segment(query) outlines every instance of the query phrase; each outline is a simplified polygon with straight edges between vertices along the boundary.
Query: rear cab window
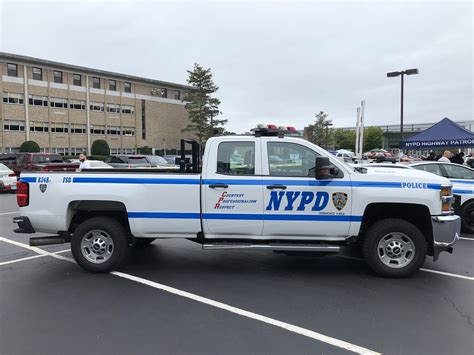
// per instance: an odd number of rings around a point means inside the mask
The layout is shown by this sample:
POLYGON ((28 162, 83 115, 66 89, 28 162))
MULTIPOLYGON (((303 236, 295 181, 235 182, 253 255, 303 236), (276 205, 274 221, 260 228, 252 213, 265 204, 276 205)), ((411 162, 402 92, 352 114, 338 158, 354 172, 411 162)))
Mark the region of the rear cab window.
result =
POLYGON ((223 142, 219 143, 217 154, 217 165, 216 170, 217 174, 230 175, 255 175, 255 143, 250 141, 246 142, 223 142))

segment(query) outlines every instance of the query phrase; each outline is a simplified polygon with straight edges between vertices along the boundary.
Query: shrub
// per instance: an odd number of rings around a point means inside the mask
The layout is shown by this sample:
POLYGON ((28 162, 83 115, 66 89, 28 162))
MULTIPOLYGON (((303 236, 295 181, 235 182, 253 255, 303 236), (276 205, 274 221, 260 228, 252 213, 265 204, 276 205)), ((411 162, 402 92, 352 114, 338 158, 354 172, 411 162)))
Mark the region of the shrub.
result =
POLYGON ((19 152, 37 153, 40 152, 40 148, 38 144, 34 141, 26 141, 21 144, 19 152))
POLYGON ((105 140, 100 140, 100 139, 94 141, 91 148, 91 154, 93 155, 106 156, 110 155, 110 148, 108 144, 105 140))
POLYGON ((152 153, 152 149, 150 147, 146 146, 145 146, 140 149, 140 153, 146 155, 151 155, 152 153))

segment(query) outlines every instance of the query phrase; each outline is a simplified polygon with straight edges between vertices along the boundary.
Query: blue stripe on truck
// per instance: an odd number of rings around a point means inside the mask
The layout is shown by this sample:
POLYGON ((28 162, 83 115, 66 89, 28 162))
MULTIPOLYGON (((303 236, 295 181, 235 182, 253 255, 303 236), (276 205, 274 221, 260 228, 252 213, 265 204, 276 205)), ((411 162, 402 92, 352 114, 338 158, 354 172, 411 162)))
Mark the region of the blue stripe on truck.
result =
MULTIPOLYGON (((322 215, 300 214, 243 214, 221 213, 204 213, 202 215, 202 219, 222 220, 268 220, 266 221, 274 220, 297 221, 323 221, 346 222, 358 222, 362 221, 362 216, 348 215, 322 215)), ((128 217, 133 219, 138 218, 165 219, 199 219, 201 215, 198 213, 159 212, 129 212, 128 217)))
POLYGON ((200 184, 200 179, 187 179, 165 178, 121 178, 99 177, 73 177, 73 183, 102 183, 125 184, 185 184, 190 185, 196 184, 200 184))

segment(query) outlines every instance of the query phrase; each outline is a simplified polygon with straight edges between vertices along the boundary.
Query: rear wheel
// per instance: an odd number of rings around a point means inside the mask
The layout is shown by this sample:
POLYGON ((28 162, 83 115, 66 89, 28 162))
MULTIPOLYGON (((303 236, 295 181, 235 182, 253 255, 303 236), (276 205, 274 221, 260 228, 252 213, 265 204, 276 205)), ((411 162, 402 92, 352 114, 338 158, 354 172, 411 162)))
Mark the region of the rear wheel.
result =
POLYGON ((102 273, 109 272, 119 267, 127 258, 129 251, 129 242, 127 234, 122 225, 117 221, 111 218, 103 217, 96 217, 85 221, 76 228, 71 241, 71 251, 75 260, 80 266, 89 271, 97 273, 102 273))
POLYGON ((373 271, 380 275, 388 277, 405 277, 410 275, 420 268, 426 259, 427 247, 426 241, 424 236, 416 226, 409 222, 401 219, 385 219, 376 223, 370 227, 364 239, 363 248, 364 258, 373 271))
POLYGON ((462 230, 467 233, 473 234, 474 232, 474 201, 472 201, 467 203, 462 207, 461 212, 461 218, 462 230))

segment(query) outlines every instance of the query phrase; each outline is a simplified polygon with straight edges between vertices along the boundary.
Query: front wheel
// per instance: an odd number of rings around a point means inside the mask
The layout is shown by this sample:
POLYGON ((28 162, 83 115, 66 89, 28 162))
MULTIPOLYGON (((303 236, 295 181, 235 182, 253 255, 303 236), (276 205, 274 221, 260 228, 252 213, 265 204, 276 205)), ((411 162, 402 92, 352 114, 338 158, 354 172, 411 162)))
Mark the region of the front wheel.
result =
POLYGON ((82 267, 90 272, 101 273, 109 272, 117 268, 124 262, 128 255, 129 251, 129 242, 127 234, 122 225, 117 221, 111 218, 103 217, 96 217, 85 221, 79 225, 75 231, 71 240, 71 252, 76 262, 82 267))
POLYGON ((467 233, 474 234, 474 201, 466 203, 462 208, 461 211, 461 216, 462 230, 467 233))
POLYGON ((363 246, 363 253, 366 261, 373 271, 382 276, 398 278, 410 276, 412 274, 422 266, 426 258, 427 250, 427 246, 425 238, 418 228, 411 223, 401 219, 385 219, 376 223, 370 227, 364 239, 363 246))

